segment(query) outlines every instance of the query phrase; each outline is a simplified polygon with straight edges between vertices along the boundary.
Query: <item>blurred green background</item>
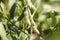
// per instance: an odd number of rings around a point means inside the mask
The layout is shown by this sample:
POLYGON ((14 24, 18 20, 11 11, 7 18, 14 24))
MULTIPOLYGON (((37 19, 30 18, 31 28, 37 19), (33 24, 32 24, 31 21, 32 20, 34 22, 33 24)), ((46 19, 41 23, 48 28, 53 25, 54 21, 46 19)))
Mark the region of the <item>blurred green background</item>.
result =
POLYGON ((60 40, 60 0, 0 0, 0 40, 60 40))

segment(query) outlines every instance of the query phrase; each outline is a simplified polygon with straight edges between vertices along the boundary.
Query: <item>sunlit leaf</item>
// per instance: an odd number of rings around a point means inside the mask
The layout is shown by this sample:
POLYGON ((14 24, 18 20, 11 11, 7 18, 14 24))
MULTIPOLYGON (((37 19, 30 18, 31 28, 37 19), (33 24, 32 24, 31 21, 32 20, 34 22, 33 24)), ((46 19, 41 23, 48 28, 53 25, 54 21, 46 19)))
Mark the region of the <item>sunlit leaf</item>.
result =
POLYGON ((1 21, 0 23, 0 34, 2 39, 4 40, 8 40, 7 35, 6 37, 6 32, 2 23, 1 21))

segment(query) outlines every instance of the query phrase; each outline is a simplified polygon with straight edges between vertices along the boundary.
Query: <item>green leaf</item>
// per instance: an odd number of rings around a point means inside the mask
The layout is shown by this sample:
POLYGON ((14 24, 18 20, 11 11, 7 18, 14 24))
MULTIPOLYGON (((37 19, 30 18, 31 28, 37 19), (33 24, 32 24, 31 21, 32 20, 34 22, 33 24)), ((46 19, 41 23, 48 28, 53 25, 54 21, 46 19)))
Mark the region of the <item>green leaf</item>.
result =
POLYGON ((13 19, 14 18, 14 14, 16 6, 16 3, 14 3, 11 8, 9 12, 10 14, 10 19, 13 19))
POLYGON ((22 12, 22 7, 23 9, 21 2, 19 2, 18 1, 17 6, 15 10, 15 16, 21 16, 22 12))
POLYGON ((38 21, 39 14, 40 13, 36 12, 33 18, 34 18, 34 21, 38 21))
POLYGON ((24 13, 26 9, 25 7, 22 12, 21 16, 18 17, 18 21, 22 20, 24 16, 24 13))
POLYGON ((17 34, 18 36, 20 32, 19 32, 17 28, 13 27, 13 25, 12 24, 8 24, 8 26, 9 30, 10 30, 17 34))
POLYGON ((56 18, 54 14, 54 12, 50 12, 50 15, 52 19, 52 24, 51 24, 53 28, 56 24, 56 18))

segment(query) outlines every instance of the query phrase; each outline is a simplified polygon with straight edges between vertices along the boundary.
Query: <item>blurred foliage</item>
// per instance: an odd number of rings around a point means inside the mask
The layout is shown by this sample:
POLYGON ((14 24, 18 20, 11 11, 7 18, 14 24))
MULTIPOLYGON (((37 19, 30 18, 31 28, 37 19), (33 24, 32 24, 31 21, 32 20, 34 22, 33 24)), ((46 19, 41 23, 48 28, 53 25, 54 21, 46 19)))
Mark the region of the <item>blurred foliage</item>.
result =
POLYGON ((60 7, 59 3, 60 5, 60 0, 0 0, 0 40, 60 40, 60 8, 58 7, 60 7))

